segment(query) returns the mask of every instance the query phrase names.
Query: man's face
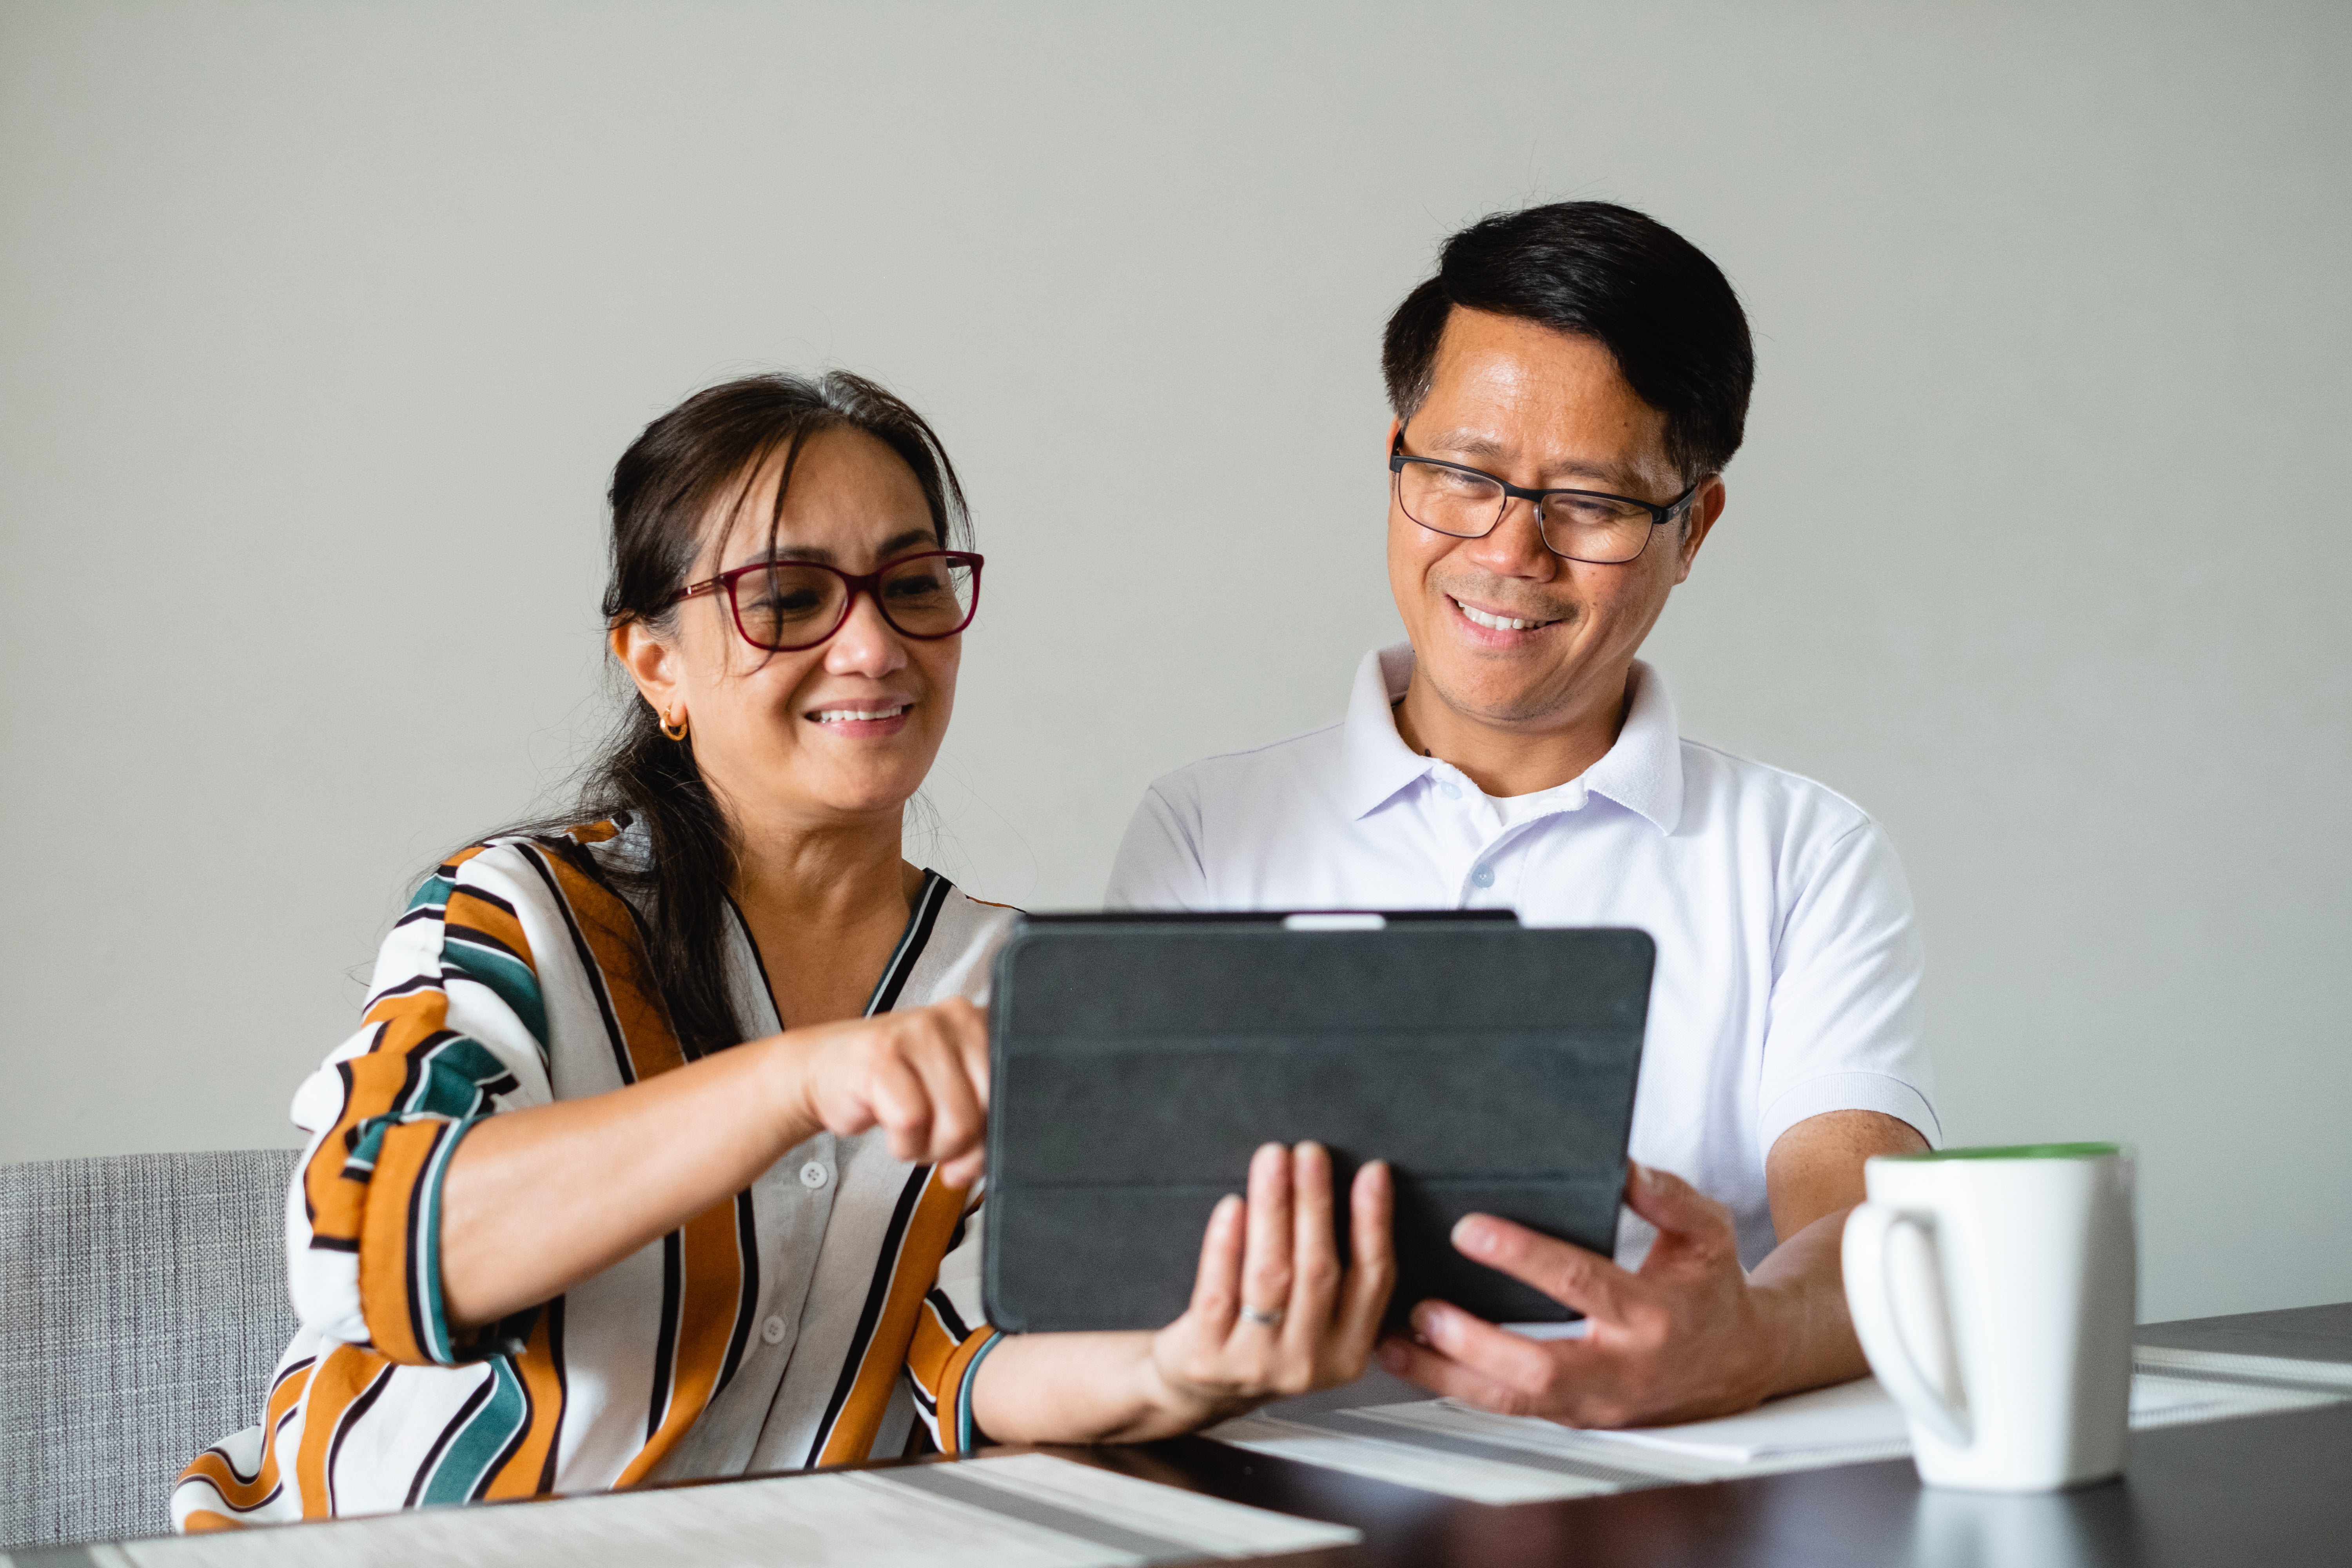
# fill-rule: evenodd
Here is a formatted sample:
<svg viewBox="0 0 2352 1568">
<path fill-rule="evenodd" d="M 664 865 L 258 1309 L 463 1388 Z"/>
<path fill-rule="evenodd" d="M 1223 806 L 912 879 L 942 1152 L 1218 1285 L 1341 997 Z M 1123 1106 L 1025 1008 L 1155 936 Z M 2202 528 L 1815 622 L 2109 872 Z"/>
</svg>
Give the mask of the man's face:
<svg viewBox="0 0 2352 1568">
<path fill-rule="evenodd" d="M 1454 538 L 1419 526 L 1400 509 L 1391 485 L 1387 560 L 1392 593 L 1417 656 L 1417 674 L 1445 706 L 1468 720 L 1536 731 L 1574 721 L 1592 703 L 1622 692 L 1625 668 L 1662 611 L 1671 588 L 1683 580 L 1725 497 L 1720 480 L 1709 479 L 1682 521 L 1655 527 L 1643 553 L 1629 563 L 1600 566 L 1564 559 L 1546 548 L 1530 502 L 1514 497 L 1493 531 L 1480 539 Z M 1444 328 L 1428 395 L 1404 427 L 1404 452 L 1472 466 L 1521 487 L 1590 489 L 1664 505 L 1681 494 L 1685 483 L 1666 457 L 1664 416 L 1635 395 L 1603 344 L 1523 320 L 1455 308 Z"/>
</svg>

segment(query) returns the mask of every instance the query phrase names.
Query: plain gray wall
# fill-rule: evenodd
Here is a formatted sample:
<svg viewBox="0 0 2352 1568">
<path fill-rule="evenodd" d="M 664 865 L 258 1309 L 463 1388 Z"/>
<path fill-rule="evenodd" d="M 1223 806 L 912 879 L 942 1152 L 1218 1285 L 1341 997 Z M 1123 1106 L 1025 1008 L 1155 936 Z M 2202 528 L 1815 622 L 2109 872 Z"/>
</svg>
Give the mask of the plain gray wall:
<svg viewBox="0 0 2352 1568">
<path fill-rule="evenodd" d="M 0 11 L 0 650 L 7 669 L 0 1160 L 287 1142 L 290 1089 L 352 1026 L 375 942 L 424 865 L 555 789 L 602 725 L 600 494 L 612 461 L 643 423 L 698 386 L 751 367 L 842 364 L 882 376 L 931 415 L 967 475 L 991 571 L 954 728 L 914 850 L 985 896 L 1040 907 L 1093 904 L 1139 792 L 1164 770 L 1336 717 L 1361 650 L 1395 635 L 1381 568 L 1381 323 L 1450 230 L 1492 209 L 1574 195 L 1625 200 L 1675 226 L 1721 262 L 1753 313 L 1761 378 L 1727 516 L 1651 645 L 1692 735 L 1829 781 L 1890 825 L 1923 910 L 1943 1110 L 1954 1142 L 2125 1137 L 2141 1148 L 2146 1316 L 2162 1318 L 2352 1298 L 2352 904 L 2346 892 L 2347 507 L 2352 13 L 2340 5 L 1783 5 L 1727 4 L 1391 6 L 9 5 Z"/>
</svg>

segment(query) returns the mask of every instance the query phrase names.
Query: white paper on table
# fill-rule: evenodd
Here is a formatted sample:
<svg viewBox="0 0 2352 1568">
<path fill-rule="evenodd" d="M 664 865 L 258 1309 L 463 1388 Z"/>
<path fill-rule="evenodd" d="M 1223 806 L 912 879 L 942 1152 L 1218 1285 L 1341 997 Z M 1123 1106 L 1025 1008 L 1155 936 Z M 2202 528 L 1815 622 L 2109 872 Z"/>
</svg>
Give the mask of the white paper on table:
<svg viewBox="0 0 2352 1568">
<path fill-rule="evenodd" d="M 1907 1424 L 1902 1411 L 1874 1377 L 1779 1398 L 1741 1415 L 1657 1427 L 1590 1431 L 1591 1436 L 1727 1463 L 1746 1464 L 1813 1450 L 1853 1448 L 1908 1442 Z"/>
<path fill-rule="evenodd" d="M 1178 1556 L 1235 1557 L 1301 1551 L 1360 1541 L 1356 1530 L 1240 1505 L 1045 1455 L 977 1459 L 935 1468 L 970 1483 L 973 1500 L 994 1494 L 1036 1502 L 1161 1543 L 1150 1551 L 1106 1545 L 974 1501 L 934 1494 L 896 1479 L 907 1470 L 842 1471 L 515 1504 L 423 1510 L 368 1518 L 89 1547 L 99 1568 L 415 1568 L 421 1563 L 453 1568 L 642 1568 L 646 1563 L 689 1562 L 710 1568 L 922 1568 L 950 1562 L 961 1568 L 1129 1568 Z"/>
</svg>

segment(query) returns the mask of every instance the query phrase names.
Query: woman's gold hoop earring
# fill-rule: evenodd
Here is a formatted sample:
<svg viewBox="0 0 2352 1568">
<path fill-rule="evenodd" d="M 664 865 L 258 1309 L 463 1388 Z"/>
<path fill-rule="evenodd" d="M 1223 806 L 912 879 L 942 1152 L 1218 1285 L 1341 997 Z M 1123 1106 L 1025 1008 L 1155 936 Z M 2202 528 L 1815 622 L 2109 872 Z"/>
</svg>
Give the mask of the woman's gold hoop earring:
<svg viewBox="0 0 2352 1568">
<path fill-rule="evenodd" d="M 674 726 L 667 712 L 659 714 L 659 722 L 662 732 L 667 738 L 674 742 L 684 742 L 688 736 L 690 721 L 681 719 Z"/>
</svg>

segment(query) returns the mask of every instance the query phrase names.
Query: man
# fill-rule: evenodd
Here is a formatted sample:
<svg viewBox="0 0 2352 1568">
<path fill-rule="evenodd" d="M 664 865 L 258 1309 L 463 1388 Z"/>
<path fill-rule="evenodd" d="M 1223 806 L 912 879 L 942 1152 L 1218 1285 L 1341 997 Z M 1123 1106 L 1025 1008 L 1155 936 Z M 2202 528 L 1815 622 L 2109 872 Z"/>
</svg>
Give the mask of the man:
<svg viewBox="0 0 2352 1568">
<path fill-rule="evenodd" d="M 1843 1307 L 1838 1244 L 1869 1155 L 1922 1151 L 1938 1135 L 1916 999 L 1922 959 L 1907 889 L 1886 835 L 1861 810 L 1820 784 L 1681 739 L 1662 679 L 1634 655 L 1727 506 L 1723 470 L 1740 442 L 1754 366 L 1747 324 L 1732 288 L 1704 254 L 1651 218 L 1612 205 L 1580 201 L 1492 217 L 1455 236 L 1386 328 L 1389 579 L 1410 643 L 1366 656 L 1343 721 L 1289 740 L 1201 762 L 1155 783 L 1128 829 L 1108 902 L 1135 909 L 1514 907 L 1528 925 L 1636 925 L 1655 937 L 1658 958 L 1633 1129 L 1626 1222 L 1614 1262 L 1489 1215 L 1456 1226 L 1456 1247 L 1589 1315 L 1586 1338 L 1539 1342 L 1433 1301 L 1414 1307 L 1413 1334 L 1381 1347 L 1389 1370 L 1488 1409 L 1593 1426 L 1654 1423 L 1723 1414 L 1866 1371 Z"/>
</svg>

